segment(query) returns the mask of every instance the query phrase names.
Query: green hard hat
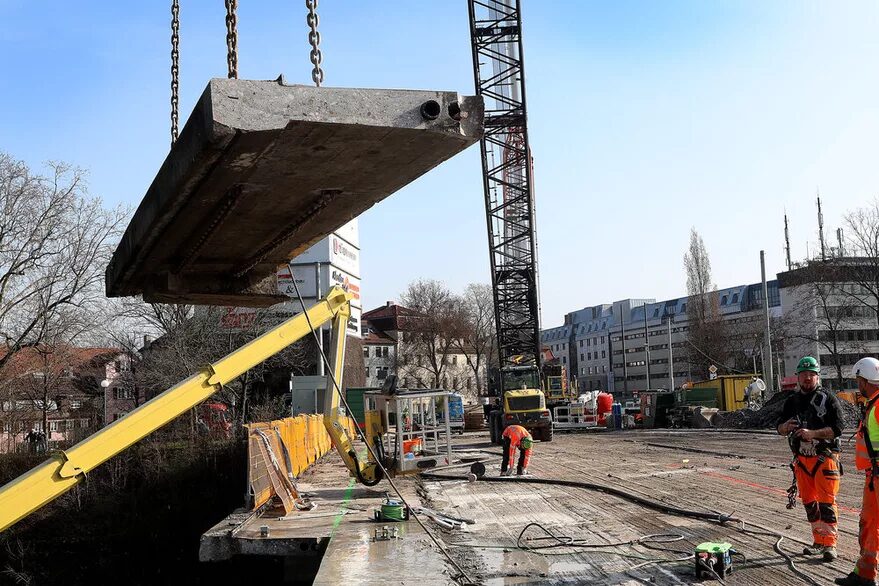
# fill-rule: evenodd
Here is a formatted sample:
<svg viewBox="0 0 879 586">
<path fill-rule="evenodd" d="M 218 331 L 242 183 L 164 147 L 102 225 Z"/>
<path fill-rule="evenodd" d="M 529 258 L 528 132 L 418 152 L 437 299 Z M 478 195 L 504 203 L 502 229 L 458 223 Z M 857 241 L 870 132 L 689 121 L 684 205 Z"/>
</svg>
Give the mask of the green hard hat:
<svg viewBox="0 0 879 586">
<path fill-rule="evenodd" d="M 799 362 L 796 371 L 798 373 L 808 371 L 820 374 L 820 367 L 817 360 L 811 356 L 804 356 Z"/>
<path fill-rule="evenodd" d="M 533 442 L 532 438 L 528 437 L 527 437 L 522 440 L 521 444 L 524 449 L 528 449 L 532 448 L 533 444 Z"/>
</svg>

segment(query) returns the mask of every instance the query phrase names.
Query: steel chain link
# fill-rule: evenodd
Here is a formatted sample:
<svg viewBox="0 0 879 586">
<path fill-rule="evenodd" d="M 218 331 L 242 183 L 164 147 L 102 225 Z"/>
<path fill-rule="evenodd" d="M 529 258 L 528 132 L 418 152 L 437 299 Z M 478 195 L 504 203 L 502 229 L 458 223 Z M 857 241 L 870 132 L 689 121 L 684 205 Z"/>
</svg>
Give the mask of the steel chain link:
<svg viewBox="0 0 879 586">
<path fill-rule="evenodd" d="M 306 21 L 310 30 L 308 34 L 308 41 L 311 46 L 310 56 L 310 60 L 313 65 L 312 78 L 316 86 L 320 87 L 324 79 L 324 73 L 321 67 L 322 61 L 322 54 L 320 47 L 321 37 L 318 31 L 319 21 L 319 17 L 317 13 L 318 0 L 305 0 L 305 4 L 308 10 Z"/>
<path fill-rule="evenodd" d="M 227 52 L 228 78 L 233 79 L 238 79 L 237 30 L 237 0 L 225 0 L 225 4 L 227 12 L 226 21 L 227 34 L 226 36 Z"/>
<path fill-rule="evenodd" d="M 179 82 L 179 0 L 172 0 L 172 9 L 171 60 L 171 139 L 172 147 L 178 137 Z"/>
</svg>

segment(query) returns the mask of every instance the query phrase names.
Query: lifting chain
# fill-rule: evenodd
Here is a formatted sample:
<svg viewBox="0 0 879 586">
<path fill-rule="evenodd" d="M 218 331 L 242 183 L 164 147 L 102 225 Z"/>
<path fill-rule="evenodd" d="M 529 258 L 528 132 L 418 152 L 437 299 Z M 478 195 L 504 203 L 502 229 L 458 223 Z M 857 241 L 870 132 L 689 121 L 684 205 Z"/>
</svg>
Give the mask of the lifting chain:
<svg viewBox="0 0 879 586">
<path fill-rule="evenodd" d="M 173 147 L 178 137 L 178 116 L 179 94 L 179 0 L 172 0 L 172 4 L 171 11 L 172 15 L 171 36 L 171 143 Z"/>
<path fill-rule="evenodd" d="M 308 41 L 311 46 L 310 56 L 310 60 L 313 65 L 312 78 L 316 86 L 320 87 L 324 79 L 324 74 L 321 67 L 322 59 L 322 54 L 320 47 L 321 37 L 318 31 L 319 19 L 317 12 L 318 0 L 304 0 L 309 13 L 306 18 L 307 24 L 310 30 L 308 34 Z"/>
<path fill-rule="evenodd" d="M 237 0 L 225 0 L 225 4 L 227 12 L 226 21 L 227 34 L 226 36 L 227 52 L 228 78 L 233 79 L 238 79 L 237 30 L 237 18 L 236 14 L 237 6 Z"/>
</svg>

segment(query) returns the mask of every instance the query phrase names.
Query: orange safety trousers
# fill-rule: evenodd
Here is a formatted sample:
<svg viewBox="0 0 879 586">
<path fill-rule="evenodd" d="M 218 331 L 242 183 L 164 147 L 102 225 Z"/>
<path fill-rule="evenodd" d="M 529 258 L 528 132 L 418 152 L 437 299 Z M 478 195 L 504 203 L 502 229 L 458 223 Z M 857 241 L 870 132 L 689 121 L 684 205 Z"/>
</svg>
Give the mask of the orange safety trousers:
<svg viewBox="0 0 879 586">
<path fill-rule="evenodd" d="M 870 488 L 871 471 L 867 470 L 864 484 L 862 507 L 859 522 L 859 536 L 860 556 L 857 561 L 854 572 L 862 578 L 874 581 L 877 577 L 877 566 L 879 562 L 876 557 L 879 550 L 879 477 L 876 482 L 873 489 Z"/>
<path fill-rule="evenodd" d="M 829 457 L 798 455 L 795 460 L 794 468 L 798 490 L 811 525 L 814 543 L 826 546 L 836 546 L 838 533 L 838 511 L 836 499 L 839 490 L 840 474 L 837 456 Z"/>
</svg>

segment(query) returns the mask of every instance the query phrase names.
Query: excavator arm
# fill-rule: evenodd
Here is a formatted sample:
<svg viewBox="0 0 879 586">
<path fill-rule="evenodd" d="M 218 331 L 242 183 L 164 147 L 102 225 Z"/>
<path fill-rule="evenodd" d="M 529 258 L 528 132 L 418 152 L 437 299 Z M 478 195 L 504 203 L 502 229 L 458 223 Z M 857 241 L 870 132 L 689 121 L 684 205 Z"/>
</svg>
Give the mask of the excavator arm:
<svg viewBox="0 0 879 586">
<path fill-rule="evenodd" d="M 358 461 L 350 439 L 340 423 L 339 395 L 333 381 L 341 385 L 345 346 L 345 327 L 349 316 L 351 295 L 335 286 L 326 296 L 302 314 L 291 318 L 216 362 L 207 366 L 199 373 L 181 382 L 69 449 L 55 453 L 49 460 L 0 488 L 0 532 L 61 495 L 83 480 L 86 474 L 101 464 L 203 401 L 245 372 L 310 334 L 312 327 L 316 329 L 329 322 L 333 321 L 333 351 L 330 361 L 336 378 L 329 377 L 325 402 L 325 424 L 335 447 L 349 469 L 361 482 L 376 484 L 381 478 L 375 463 Z"/>
<path fill-rule="evenodd" d="M 350 308 L 345 307 L 334 317 L 332 330 L 330 367 L 332 375 L 327 377 L 327 383 L 324 401 L 324 423 L 333 445 L 352 474 L 364 485 L 373 486 L 379 483 L 383 477 L 383 470 L 373 459 L 374 450 L 370 448 L 368 461 L 364 462 L 358 458 L 352 442 L 341 419 L 340 400 L 346 342 L 346 325 Z"/>
</svg>

